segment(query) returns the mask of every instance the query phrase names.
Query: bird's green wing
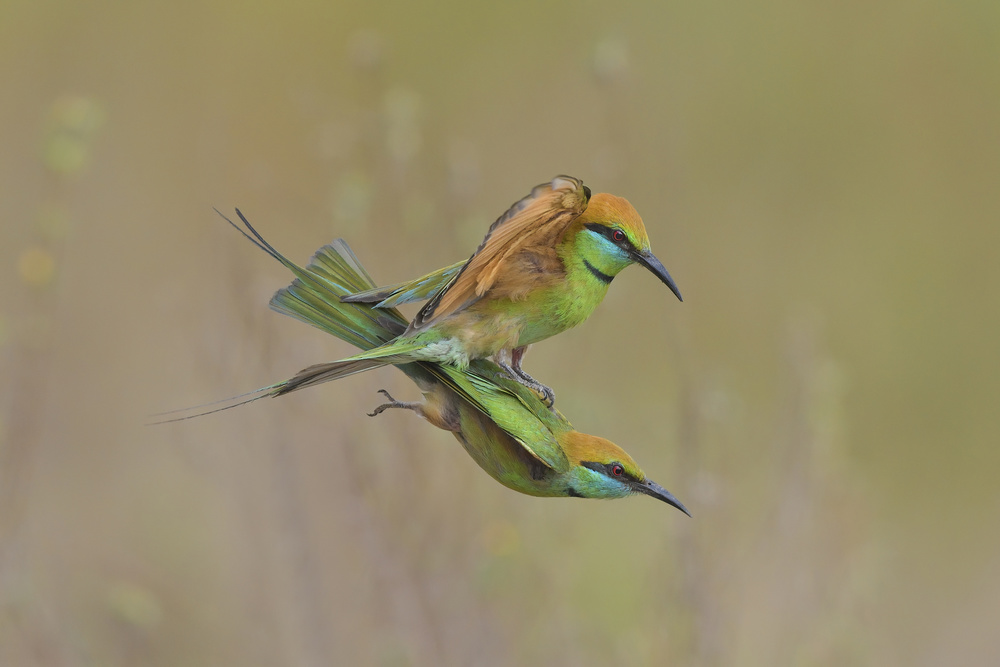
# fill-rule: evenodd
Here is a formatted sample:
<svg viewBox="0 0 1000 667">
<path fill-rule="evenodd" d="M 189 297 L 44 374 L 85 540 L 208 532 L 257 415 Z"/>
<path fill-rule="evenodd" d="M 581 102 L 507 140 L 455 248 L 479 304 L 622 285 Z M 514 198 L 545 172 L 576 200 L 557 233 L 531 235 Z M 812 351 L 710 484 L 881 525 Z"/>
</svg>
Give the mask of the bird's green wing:
<svg viewBox="0 0 1000 667">
<path fill-rule="evenodd" d="M 466 371 L 461 371 L 452 366 L 433 364 L 434 374 L 451 388 L 481 411 L 518 442 L 535 458 L 550 468 L 560 472 L 568 470 L 569 462 L 558 442 L 558 435 L 572 429 L 570 423 L 559 413 L 548 408 L 534 392 L 509 378 L 496 364 L 485 360 L 474 361 Z"/>
<path fill-rule="evenodd" d="M 359 291 L 342 298 L 342 301 L 350 303 L 368 303 L 379 309 L 393 308 L 401 304 L 425 301 L 449 283 L 461 269 L 466 261 L 461 261 L 428 274 L 417 279 L 392 285 Z"/>
</svg>

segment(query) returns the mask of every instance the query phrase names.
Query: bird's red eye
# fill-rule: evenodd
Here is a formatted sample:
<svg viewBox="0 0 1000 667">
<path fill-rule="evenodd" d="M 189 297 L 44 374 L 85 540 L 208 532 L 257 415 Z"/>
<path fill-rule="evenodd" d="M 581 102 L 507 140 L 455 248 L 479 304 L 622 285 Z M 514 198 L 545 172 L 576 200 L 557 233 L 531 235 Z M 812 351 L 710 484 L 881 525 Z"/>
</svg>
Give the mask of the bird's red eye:
<svg viewBox="0 0 1000 667">
<path fill-rule="evenodd" d="M 621 242 L 625 240 L 625 235 L 623 231 L 615 229 L 612 233 L 612 239 L 616 242 Z"/>
<path fill-rule="evenodd" d="M 622 465 L 616 463 L 611 466 L 611 471 L 614 476 L 619 477 L 623 474 L 624 470 Z"/>
</svg>

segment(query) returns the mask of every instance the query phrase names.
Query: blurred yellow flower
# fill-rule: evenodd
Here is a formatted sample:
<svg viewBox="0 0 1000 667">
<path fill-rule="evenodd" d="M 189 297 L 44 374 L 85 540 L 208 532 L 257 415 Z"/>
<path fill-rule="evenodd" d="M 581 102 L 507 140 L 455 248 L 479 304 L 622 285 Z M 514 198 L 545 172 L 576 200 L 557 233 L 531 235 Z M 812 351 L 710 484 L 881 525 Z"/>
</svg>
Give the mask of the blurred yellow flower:
<svg viewBox="0 0 1000 667">
<path fill-rule="evenodd" d="M 55 259 L 47 249 L 36 246 L 24 250 L 19 257 L 18 270 L 21 280 L 32 287 L 46 287 L 52 282 L 55 272 Z"/>
<path fill-rule="evenodd" d="M 47 167 L 57 173 L 68 175 L 75 174 L 85 167 L 89 159 L 93 141 L 105 118 L 103 108 L 94 98 L 83 96 L 66 96 L 55 102 L 50 113 L 49 126 L 43 149 L 43 158 Z"/>
<path fill-rule="evenodd" d="M 161 604 L 157 596 L 149 589 L 131 582 L 123 581 L 118 581 L 111 586 L 107 594 L 107 603 L 111 611 L 119 618 L 130 625 L 145 630 L 152 629 L 160 623 L 163 613 Z"/>
</svg>

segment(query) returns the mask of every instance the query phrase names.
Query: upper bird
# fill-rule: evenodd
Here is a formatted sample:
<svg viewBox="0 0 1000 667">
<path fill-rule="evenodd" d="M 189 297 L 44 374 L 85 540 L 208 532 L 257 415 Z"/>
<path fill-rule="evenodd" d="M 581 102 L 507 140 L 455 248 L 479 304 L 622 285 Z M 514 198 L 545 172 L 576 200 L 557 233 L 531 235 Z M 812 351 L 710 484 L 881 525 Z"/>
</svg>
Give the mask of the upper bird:
<svg viewBox="0 0 1000 667">
<path fill-rule="evenodd" d="M 355 356 L 330 364 L 326 381 L 383 365 L 422 360 L 467 367 L 470 360 L 491 357 L 515 380 L 543 394 L 550 405 L 554 402 L 554 393 L 519 368 L 526 347 L 577 325 L 586 320 L 603 299 L 614 276 L 635 262 L 649 269 L 681 300 L 679 289 L 661 262 L 651 253 L 649 240 L 640 215 L 626 199 L 605 193 L 594 194 L 577 178 L 559 175 L 549 183 L 539 185 L 492 224 L 482 244 L 467 261 L 444 268 L 411 282 L 364 291 L 342 299 L 349 302 L 375 303 L 382 308 L 419 300 L 429 299 L 398 339 Z"/>
</svg>

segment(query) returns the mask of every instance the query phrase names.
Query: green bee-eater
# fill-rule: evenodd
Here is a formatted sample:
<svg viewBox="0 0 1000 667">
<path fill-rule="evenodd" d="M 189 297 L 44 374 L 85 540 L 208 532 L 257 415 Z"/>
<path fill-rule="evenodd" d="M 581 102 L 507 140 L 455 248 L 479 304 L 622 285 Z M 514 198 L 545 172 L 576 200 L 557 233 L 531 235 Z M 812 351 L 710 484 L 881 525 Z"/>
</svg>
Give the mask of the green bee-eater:
<svg viewBox="0 0 1000 667">
<path fill-rule="evenodd" d="M 424 393 L 423 403 L 402 403 L 383 392 L 390 401 L 376 408 L 371 417 L 389 408 L 411 409 L 437 427 L 453 432 L 476 463 L 501 484 L 527 495 L 560 497 L 617 498 L 639 493 L 651 496 L 689 513 L 672 494 L 648 478 L 628 454 L 609 440 L 576 431 L 559 412 L 546 406 L 535 392 L 510 379 L 496 364 L 480 359 L 461 369 L 453 364 L 409 360 L 395 363 Z M 290 269 L 296 280 L 276 293 L 270 303 L 272 308 L 316 327 L 366 350 L 388 345 L 407 328 L 407 320 L 394 308 L 375 309 L 371 304 L 342 302 L 343 296 L 372 288 L 375 284 L 342 239 L 320 248 L 305 269 L 276 252 L 237 210 L 246 230 L 228 221 L 255 244 Z M 219 409 L 224 409 L 269 396 L 278 396 L 328 380 L 330 367 L 341 368 L 345 362 L 334 362 L 307 367 L 290 379 L 240 397 L 239 402 Z"/>
<path fill-rule="evenodd" d="M 413 281 L 345 296 L 345 301 L 375 303 L 380 309 L 412 301 L 429 299 L 403 333 L 388 343 L 331 365 L 325 379 L 331 380 L 382 365 L 421 360 L 448 363 L 462 369 L 475 359 L 492 357 L 513 378 L 543 394 L 550 405 L 554 402 L 554 393 L 521 370 L 520 363 L 527 346 L 567 330 L 588 318 L 604 297 L 613 278 L 630 264 L 640 263 L 662 280 L 680 300 L 680 291 L 661 262 L 652 253 L 642 218 L 627 200 L 605 193 L 594 194 L 576 178 L 558 175 L 552 182 L 537 186 L 530 195 L 515 204 L 491 226 L 482 244 L 467 261 L 450 266 Z"/>
</svg>

